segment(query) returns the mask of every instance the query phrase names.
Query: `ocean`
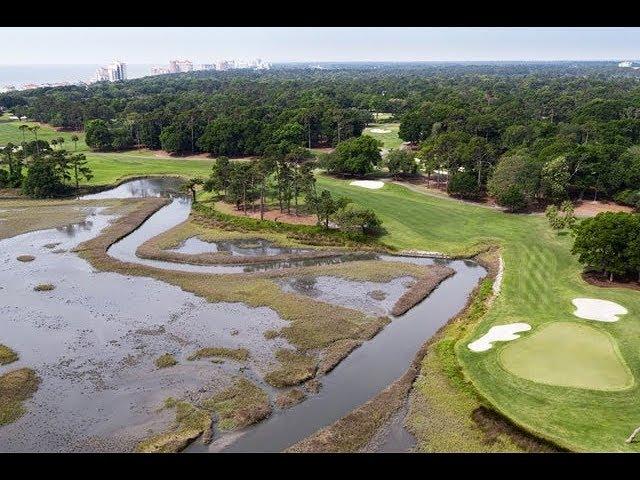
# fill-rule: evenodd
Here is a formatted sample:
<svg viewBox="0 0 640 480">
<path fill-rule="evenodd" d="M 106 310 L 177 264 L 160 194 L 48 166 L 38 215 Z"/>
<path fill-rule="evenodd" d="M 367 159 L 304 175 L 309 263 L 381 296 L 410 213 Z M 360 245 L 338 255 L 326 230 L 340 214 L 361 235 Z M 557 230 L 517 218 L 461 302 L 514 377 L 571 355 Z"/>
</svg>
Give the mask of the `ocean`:
<svg viewBox="0 0 640 480">
<path fill-rule="evenodd" d="M 30 84 L 59 83 L 64 82 L 75 83 L 79 81 L 87 82 L 95 75 L 96 69 L 101 65 L 82 64 L 84 65 L 0 65 L 0 88 L 12 85 L 19 89 L 26 84 Z M 151 64 L 127 64 L 127 76 L 129 79 L 134 78 L 139 78 L 151 74 Z"/>
</svg>

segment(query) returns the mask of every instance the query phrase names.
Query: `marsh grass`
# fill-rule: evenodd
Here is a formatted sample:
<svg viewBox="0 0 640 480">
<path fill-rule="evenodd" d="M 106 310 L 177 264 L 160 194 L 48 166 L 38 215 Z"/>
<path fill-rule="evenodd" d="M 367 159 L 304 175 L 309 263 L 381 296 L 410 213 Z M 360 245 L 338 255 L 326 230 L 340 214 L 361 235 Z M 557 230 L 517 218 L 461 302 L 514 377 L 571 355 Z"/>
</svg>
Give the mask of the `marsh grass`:
<svg viewBox="0 0 640 480">
<path fill-rule="evenodd" d="M 324 350 L 320 361 L 318 365 L 318 374 L 324 375 L 332 370 L 354 350 L 359 347 L 362 343 L 361 341 L 349 339 L 341 340 L 335 342 Z"/>
<path fill-rule="evenodd" d="M 0 426 L 14 422 L 26 412 L 23 402 L 31 398 L 38 388 L 40 381 L 34 370 L 27 368 L 22 368 L 5 373 L 0 376 Z"/>
<path fill-rule="evenodd" d="M 317 249 L 307 252 L 260 256 L 232 255 L 228 252 L 207 252 L 193 254 L 171 251 L 189 238 L 196 237 L 206 242 L 211 242 L 241 240 L 257 240 L 257 236 L 241 232 L 231 232 L 215 228 L 208 228 L 190 219 L 148 240 L 138 247 L 136 254 L 141 258 L 200 265 L 251 264 L 256 264 L 316 258 L 328 258 L 338 256 L 343 252 Z M 303 247 L 301 243 L 292 241 L 285 236 L 280 234 L 267 233 L 259 239 L 269 240 L 281 247 Z"/>
<path fill-rule="evenodd" d="M 275 387 L 279 388 L 293 386 L 300 384 L 314 377 L 317 369 L 317 364 L 315 359 L 307 355 L 298 353 L 289 349 L 281 349 L 276 352 L 276 359 L 280 362 L 280 366 L 276 369 L 266 374 L 264 378 L 266 382 Z"/>
<path fill-rule="evenodd" d="M 262 420 L 270 415 L 272 411 L 269 401 L 269 397 L 262 389 L 243 377 L 239 377 L 230 387 L 204 401 L 202 405 L 206 410 L 216 414 L 218 418 L 217 427 L 223 431 L 229 431 L 249 426 Z"/>
<path fill-rule="evenodd" d="M 45 284 L 39 284 L 34 287 L 34 291 L 41 292 L 46 291 L 50 291 L 55 289 L 55 287 L 53 284 L 47 283 L 43 283 Z"/>
<path fill-rule="evenodd" d="M 248 350 L 245 348 L 239 348 L 233 349 L 221 347 L 206 347 L 198 350 L 189 356 L 188 360 L 192 361 L 204 358 L 217 357 L 221 357 L 241 362 L 248 360 L 250 355 Z"/>
<path fill-rule="evenodd" d="M 391 311 L 391 315 L 399 316 L 405 313 L 423 300 L 443 281 L 453 275 L 456 272 L 450 267 L 438 265 L 426 267 L 426 272 L 400 297 L 394 305 Z"/>
<path fill-rule="evenodd" d="M 17 361 L 19 357 L 17 353 L 8 347 L 4 345 L 0 344 L 0 365 L 5 365 Z"/>
<path fill-rule="evenodd" d="M 297 388 L 293 388 L 277 396 L 275 403 L 278 407 L 282 409 L 286 409 L 291 407 L 305 400 L 306 394 L 302 390 Z"/>
<path fill-rule="evenodd" d="M 177 364 L 178 362 L 172 354 L 166 353 L 156 359 L 154 362 L 157 368 L 159 369 L 171 367 Z"/>
<path fill-rule="evenodd" d="M 138 444 L 136 451 L 142 453 L 175 453 L 182 450 L 198 437 L 209 430 L 212 422 L 210 414 L 206 411 L 187 402 L 183 401 L 177 401 L 172 398 L 165 399 L 164 408 L 174 408 L 176 412 L 175 421 L 173 428 L 166 432 L 156 435 L 154 435 Z"/>
<path fill-rule="evenodd" d="M 68 199 L 58 199 L 36 200 L 32 199 L 0 200 L 0 239 L 8 238 L 29 232 L 59 227 L 83 221 L 88 215 L 87 207 L 107 207 L 106 214 L 124 214 L 135 208 L 140 201 L 139 199 L 80 200 Z M 51 244 L 47 244 L 49 249 Z"/>
<path fill-rule="evenodd" d="M 154 198 L 145 200 L 137 209 L 115 221 L 98 236 L 78 246 L 75 250 L 96 268 L 128 275 L 148 276 L 180 287 L 184 290 L 203 297 L 211 302 L 241 302 L 253 307 L 270 307 L 290 324 L 279 331 L 278 335 L 283 337 L 302 351 L 323 348 L 341 339 L 369 339 L 388 323 L 388 318 L 370 317 L 356 310 L 321 302 L 306 296 L 282 291 L 275 279 L 284 275 L 326 274 L 356 279 L 372 279 L 391 278 L 405 274 L 416 266 L 394 262 L 359 262 L 357 266 L 340 264 L 311 267 L 300 267 L 248 274 L 215 275 L 167 270 L 137 264 L 122 262 L 106 254 L 109 246 L 136 228 L 150 216 L 166 204 L 167 200 Z"/>
</svg>

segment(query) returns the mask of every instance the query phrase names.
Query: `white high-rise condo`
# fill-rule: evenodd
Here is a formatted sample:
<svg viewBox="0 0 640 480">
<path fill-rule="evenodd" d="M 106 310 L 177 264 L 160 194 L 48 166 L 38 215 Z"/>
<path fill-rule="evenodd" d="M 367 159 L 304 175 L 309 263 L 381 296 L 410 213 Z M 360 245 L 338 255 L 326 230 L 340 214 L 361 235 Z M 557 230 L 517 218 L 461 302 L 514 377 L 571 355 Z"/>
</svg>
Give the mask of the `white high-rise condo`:
<svg viewBox="0 0 640 480">
<path fill-rule="evenodd" d="M 107 67 L 108 73 L 109 81 L 113 82 L 122 81 L 126 80 L 127 76 L 127 67 L 125 63 L 118 61 L 116 61 Z"/>
</svg>

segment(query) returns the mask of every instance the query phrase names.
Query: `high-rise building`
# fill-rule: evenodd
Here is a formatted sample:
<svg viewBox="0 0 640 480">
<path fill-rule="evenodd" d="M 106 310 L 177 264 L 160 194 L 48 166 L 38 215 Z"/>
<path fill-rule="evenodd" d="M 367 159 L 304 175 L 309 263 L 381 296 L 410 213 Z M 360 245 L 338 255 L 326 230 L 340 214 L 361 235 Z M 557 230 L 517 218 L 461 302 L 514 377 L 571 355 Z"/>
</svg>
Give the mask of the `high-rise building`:
<svg viewBox="0 0 640 480">
<path fill-rule="evenodd" d="M 111 64 L 106 66 L 100 67 L 96 70 L 94 81 L 98 82 L 101 81 L 108 81 L 112 82 L 123 81 L 127 79 L 127 71 L 126 64 L 122 62 L 116 61 Z"/>
<path fill-rule="evenodd" d="M 108 81 L 109 78 L 107 68 L 105 67 L 99 67 L 96 71 L 94 78 L 94 81 L 98 82 L 101 81 Z"/>
<path fill-rule="evenodd" d="M 127 79 L 127 71 L 126 64 L 120 61 L 116 61 L 107 67 L 109 80 L 112 82 L 123 81 Z"/>
<path fill-rule="evenodd" d="M 170 60 L 168 69 L 169 73 L 174 73 L 189 72 L 193 71 L 193 63 L 189 60 Z"/>
</svg>

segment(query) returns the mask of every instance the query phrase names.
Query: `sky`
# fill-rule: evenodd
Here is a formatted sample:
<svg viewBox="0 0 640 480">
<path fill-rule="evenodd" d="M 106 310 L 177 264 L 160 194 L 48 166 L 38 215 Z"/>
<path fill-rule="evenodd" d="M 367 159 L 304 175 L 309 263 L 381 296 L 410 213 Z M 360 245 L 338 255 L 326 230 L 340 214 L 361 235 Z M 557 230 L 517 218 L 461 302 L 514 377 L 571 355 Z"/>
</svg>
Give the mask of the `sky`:
<svg viewBox="0 0 640 480">
<path fill-rule="evenodd" d="M 208 63 L 223 59 L 248 59 L 260 58 L 272 62 L 390 61 L 599 60 L 640 59 L 640 28 L 588 27 L 462 28 L 370 27 L 184 27 L 180 28 L 150 27 L 3 27 L 3 36 L 17 41 L 0 43 L 0 65 L 50 64 L 100 64 L 118 60 L 133 64 L 166 64 L 172 58 L 187 58 L 196 63 Z"/>
</svg>

